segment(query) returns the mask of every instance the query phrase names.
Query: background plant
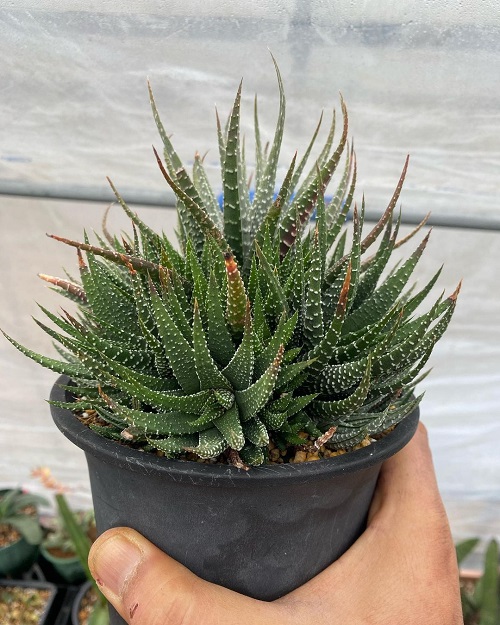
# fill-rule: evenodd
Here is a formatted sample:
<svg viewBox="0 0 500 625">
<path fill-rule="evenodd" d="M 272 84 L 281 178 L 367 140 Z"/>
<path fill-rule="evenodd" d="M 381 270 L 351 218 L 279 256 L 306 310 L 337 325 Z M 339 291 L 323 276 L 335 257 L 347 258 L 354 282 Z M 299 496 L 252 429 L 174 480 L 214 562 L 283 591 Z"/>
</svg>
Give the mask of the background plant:
<svg viewBox="0 0 500 625">
<path fill-rule="evenodd" d="M 48 550 L 56 549 L 68 555 L 76 555 L 73 539 L 67 530 L 64 522 L 60 515 L 51 520 L 52 522 L 49 526 L 45 525 L 48 532 L 42 543 L 43 547 Z M 86 511 L 79 511 L 73 513 L 76 521 L 86 536 L 89 537 L 95 526 L 94 512 L 91 509 Z"/>
<path fill-rule="evenodd" d="M 89 621 L 89 625 L 109 625 L 108 605 L 106 599 L 100 590 L 90 572 L 88 564 L 88 558 L 91 546 L 90 540 L 77 514 L 71 510 L 65 497 L 62 493 L 57 493 L 55 497 L 60 517 L 61 517 L 66 532 L 70 537 L 74 550 L 78 557 L 81 565 L 97 599 L 92 611 Z"/>
<path fill-rule="evenodd" d="M 48 501 L 44 498 L 34 494 L 24 493 L 18 489 L 10 489 L 0 493 L 0 525 L 8 525 L 15 529 L 29 544 L 34 545 L 40 544 L 43 538 L 43 532 L 38 519 L 37 510 L 37 506 L 42 505 L 48 506 Z"/>
<path fill-rule="evenodd" d="M 93 538 L 95 537 L 95 518 L 93 510 L 81 511 L 72 511 L 64 494 L 69 491 L 68 486 L 56 479 L 49 467 L 45 466 L 35 467 L 31 472 L 31 476 L 38 479 L 44 487 L 56 493 L 55 498 L 58 514 L 53 520 L 53 528 L 46 537 L 43 543 L 44 548 L 56 547 L 77 556 L 83 575 L 88 581 L 95 597 L 95 603 L 90 613 L 88 625 L 108 625 L 109 621 L 107 602 L 92 576 L 88 564 L 88 558 Z"/>
<path fill-rule="evenodd" d="M 499 556 L 498 543 L 492 539 L 488 544 L 484 557 L 483 572 L 477 583 L 461 583 L 461 597 L 465 625 L 497 625 L 500 621 L 500 588 L 499 565 Z M 475 538 L 460 542 L 456 547 L 459 565 L 472 552 L 479 542 L 479 539 Z"/>
<path fill-rule="evenodd" d="M 285 119 L 285 97 L 280 73 L 276 66 L 280 96 L 279 113 L 274 138 L 268 147 L 261 140 L 256 99 L 254 114 L 256 165 L 252 184 L 246 170 L 245 142 L 240 133 L 241 84 L 225 127 L 217 120 L 223 194 L 222 212 L 199 155 L 195 156 L 192 175 L 188 174 L 165 131 L 150 90 L 153 113 L 163 143 L 165 166 L 155 151 L 160 170 L 177 197 L 179 252 L 163 233 L 154 232 L 132 212 L 111 182 L 117 200 L 133 223 L 133 235 L 119 237 L 109 234 L 105 223 L 95 246 L 85 233 L 83 242 L 51 236 L 78 249 L 79 279 L 40 276 L 80 307 L 76 315 L 64 311 L 61 317 L 41 308 L 57 330 L 38 320 L 37 324 L 55 340 L 63 362 L 37 354 L 7 337 L 21 351 L 44 366 L 71 377 L 75 385 L 69 389 L 78 400 L 58 405 L 97 414 L 89 426 L 102 435 L 176 457 L 209 459 L 221 456 L 239 467 L 266 462 L 269 443 L 284 451 L 304 443 L 308 449 L 344 450 L 369 441 L 400 422 L 422 399 L 412 394 L 436 341 L 442 336 L 453 314 L 458 289 L 447 298 L 439 297 L 423 315 L 417 312 L 437 281 L 440 269 L 421 290 L 408 283 L 429 239 L 427 234 L 406 260 L 388 269 L 392 253 L 420 229 L 399 240 L 400 215 L 393 216 L 407 170 L 408 158 L 395 191 L 383 215 L 368 234 L 363 234 L 365 201 L 358 207 L 353 200 L 356 182 L 356 157 L 348 141 L 348 114 L 343 100 L 340 138 L 334 143 L 336 119 L 334 114 L 327 137 L 312 167 L 305 169 L 321 125 L 321 119 L 302 158 L 294 157 L 276 196 L 275 187 Z M 330 197 L 325 194 L 336 171 L 337 184 Z M 352 230 L 343 228 L 348 215 L 352 215 Z M 370 255 L 365 254 L 378 240 L 378 248 Z"/>
</svg>

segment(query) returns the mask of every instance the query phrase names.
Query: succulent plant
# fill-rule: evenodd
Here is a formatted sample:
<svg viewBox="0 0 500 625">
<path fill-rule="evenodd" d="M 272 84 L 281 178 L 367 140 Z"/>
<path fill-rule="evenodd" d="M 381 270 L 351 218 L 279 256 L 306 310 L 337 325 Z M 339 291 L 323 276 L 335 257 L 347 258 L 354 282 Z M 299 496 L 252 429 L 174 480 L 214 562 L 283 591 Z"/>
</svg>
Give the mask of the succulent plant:
<svg viewBox="0 0 500 625">
<path fill-rule="evenodd" d="M 40 496 L 28 493 L 24 493 L 18 489 L 12 489 L 0 492 L 0 525 L 7 525 L 15 529 L 29 544 L 34 545 L 40 544 L 43 538 L 43 533 L 36 512 L 37 505 L 48 505 L 47 500 Z"/>
<path fill-rule="evenodd" d="M 58 316 L 41 308 L 56 329 L 37 320 L 38 325 L 56 341 L 62 361 L 37 354 L 7 337 L 18 349 L 37 362 L 73 379 L 75 402 L 61 405 L 76 410 L 95 411 L 99 418 L 90 427 L 102 435 L 164 453 L 168 458 L 213 459 L 225 453 L 225 460 L 243 468 L 267 462 L 270 442 L 287 461 L 286 450 L 302 444 L 309 449 L 349 450 L 397 425 L 421 400 L 412 393 L 433 348 L 451 319 L 459 289 L 446 298 L 440 297 L 422 315 L 417 312 L 439 277 L 440 269 L 421 290 L 406 287 L 429 238 L 427 234 L 406 260 L 387 270 L 393 251 L 412 238 L 423 223 L 405 238 L 397 239 L 401 218 L 394 214 L 408 165 L 407 158 L 397 187 L 378 223 L 364 236 L 363 231 L 365 203 L 355 204 L 356 157 L 348 141 L 348 113 L 343 99 L 340 138 L 335 140 L 335 112 L 325 142 L 312 166 L 305 168 L 320 128 L 321 119 L 301 160 L 296 153 L 276 194 L 276 180 L 285 119 L 285 96 L 278 66 L 279 112 L 273 141 L 264 148 L 260 132 L 256 98 L 254 107 L 256 164 L 253 186 L 247 179 L 244 140 L 240 133 L 241 83 L 226 125 L 217 122 L 223 193 L 222 211 L 200 156 L 195 156 L 192 175 L 185 169 L 162 123 L 150 88 L 151 106 L 164 148 L 164 163 L 155 150 L 160 171 L 177 197 L 179 249 L 162 233 L 154 232 L 131 210 L 110 181 L 118 202 L 133 223 L 133 234 L 120 237 L 109 234 L 105 221 L 94 245 L 85 233 L 83 242 L 49 235 L 77 249 L 80 278 L 41 276 L 66 297 L 77 302 L 79 313 Z M 335 190 L 326 192 L 337 169 Z M 343 226 L 352 213 L 352 230 Z M 378 241 L 376 252 L 365 254 Z"/>
</svg>

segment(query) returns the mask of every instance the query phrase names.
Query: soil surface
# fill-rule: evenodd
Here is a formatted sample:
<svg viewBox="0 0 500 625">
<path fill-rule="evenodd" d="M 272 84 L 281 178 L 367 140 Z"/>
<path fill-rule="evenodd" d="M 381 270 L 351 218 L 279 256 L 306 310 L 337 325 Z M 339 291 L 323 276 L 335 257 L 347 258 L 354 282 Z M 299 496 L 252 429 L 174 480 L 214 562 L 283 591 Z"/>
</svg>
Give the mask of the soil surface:
<svg viewBox="0 0 500 625">
<path fill-rule="evenodd" d="M 76 553 L 72 551 L 66 551 L 58 547 L 51 547 L 46 550 L 55 558 L 67 559 L 71 559 L 76 557 Z"/>
<path fill-rule="evenodd" d="M 21 537 L 20 533 L 8 524 L 0 524 L 0 547 L 5 547 L 10 545 L 18 541 Z"/>
<path fill-rule="evenodd" d="M 373 438 L 367 436 L 362 442 L 349 450 L 338 450 L 330 448 L 327 434 L 323 444 L 318 444 L 319 440 L 311 439 L 307 432 L 299 432 L 298 436 L 303 439 L 304 444 L 291 446 L 284 450 L 277 447 L 273 441 L 269 442 L 267 464 L 300 463 L 320 460 L 342 455 L 351 451 L 368 446 L 394 429 L 392 426 L 385 432 Z M 179 456 L 178 459 L 207 464 L 227 464 L 236 466 L 240 468 L 249 468 L 234 450 L 229 450 L 215 458 L 201 459 L 196 454 L 188 452 Z M 95 424 L 105 428 L 108 424 L 93 410 L 83 411 L 74 415 L 84 424 L 88 426 Z M 136 449 L 143 450 L 143 444 L 124 439 L 116 441 L 118 444 Z M 164 453 L 157 450 L 147 451 L 161 457 Z M 336 428 L 332 428 L 331 436 Z"/>
<path fill-rule="evenodd" d="M 7 587 L 0 587 L 0 621 L 1 625 L 37 625 L 39 622 L 51 594 L 49 590 L 41 589 L 9 586 Z"/>
</svg>

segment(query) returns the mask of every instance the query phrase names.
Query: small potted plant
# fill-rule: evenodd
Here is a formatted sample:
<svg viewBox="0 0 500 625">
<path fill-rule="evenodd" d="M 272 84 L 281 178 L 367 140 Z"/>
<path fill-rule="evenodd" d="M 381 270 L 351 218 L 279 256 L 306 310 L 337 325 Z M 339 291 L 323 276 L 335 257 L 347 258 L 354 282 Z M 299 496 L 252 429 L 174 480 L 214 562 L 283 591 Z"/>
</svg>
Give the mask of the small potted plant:
<svg viewBox="0 0 500 625">
<path fill-rule="evenodd" d="M 500 622 L 500 589 L 499 556 L 498 544 L 495 540 L 491 540 L 486 548 L 482 570 L 471 570 L 461 568 L 460 573 L 461 596 L 464 621 L 464 625 L 495 625 Z M 479 543 L 479 539 L 469 539 L 460 543 L 456 547 L 459 566 Z"/>
<path fill-rule="evenodd" d="M 71 625 L 109 625 L 107 602 L 90 573 L 88 565 L 88 555 L 90 550 L 92 533 L 81 521 L 78 515 L 71 510 L 63 493 L 59 493 L 55 496 L 61 521 L 65 531 L 69 536 L 80 563 L 81 568 L 87 581 L 81 588 L 74 600 L 71 612 Z"/>
<path fill-rule="evenodd" d="M 427 234 L 404 261 L 390 269 L 391 254 L 420 230 L 399 238 L 400 214 L 394 214 L 409 161 L 380 220 L 367 234 L 364 230 L 365 203 L 355 204 L 356 157 L 348 142 L 348 114 L 343 100 L 339 138 L 335 140 L 335 116 L 314 165 L 305 168 L 320 126 L 300 160 L 295 154 L 276 195 L 275 190 L 285 116 L 285 97 L 280 73 L 276 67 L 280 94 L 278 122 L 269 148 L 262 143 L 255 103 L 256 170 L 251 183 L 246 171 L 244 142 L 240 134 L 241 84 L 225 127 L 217 120 L 223 195 L 221 210 L 198 153 L 190 176 L 161 122 L 151 91 L 151 104 L 164 149 L 164 161 L 155 153 L 161 173 L 177 197 L 179 249 L 162 233 L 154 232 L 130 209 L 112 184 L 115 196 L 132 223 L 131 235 L 112 236 L 105 225 L 96 242 L 51 237 L 77 249 L 79 279 L 40 276 L 78 306 L 78 313 L 63 312 L 62 317 L 41 309 L 53 325 L 37 322 L 59 345 L 63 361 L 43 356 L 7 338 L 32 359 L 62 375 L 51 392 L 52 415 L 59 428 L 87 454 L 98 531 L 120 525 L 132 526 L 204 578 L 262 599 L 274 599 L 303 583 L 341 555 L 363 531 L 381 463 L 408 443 L 417 426 L 420 396 L 413 395 L 431 352 L 452 317 L 459 288 L 446 297 L 439 296 L 423 313 L 421 306 L 439 277 L 440 269 L 424 287 L 407 287 L 428 240 Z M 352 228 L 344 228 L 348 215 L 352 215 Z M 335 172 L 336 188 L 328 191 Z"/>
<path fill-rule="evenodd" d="M 73 538 L 67 528 L 61 512 L 59 514 L 45 519 L 43 523 L 44 537 L 40 547 L 40 553 L 44 561 L 48 563 L 59 578 L 68 584 L 76 584 L 85 580 L 85 571 L 81 564 Z M 41 484 L 47 489 L 62 495 L 70 489 L 54 477 L 49 467 L 41 466 L 32 470 L 31 476 L 40 480 Z M 95 520 L 93 510 L 72 512 L 75 521 L 85 536 L 92 542 L 95 538 Z M 56 495 L 56 503 L 60 502 Z M 64 498 L 65 507 L 68 507 Z"/>
<path fill-rule="evenodd" d="M 53 568 L 64 581 L 70 584 L 78 584 L 85 580 L 85 572 L 81 565 L 80 560 L 77 554 L 73 540 L 67 530 L 63 521 L 59 515 L 49 520 L 44 526 L 47 531 L 47 533 L 40 546 L 40 553 L 45 560 L 50 563 Z M 95 523 L 93 511 L 87 511 L 74 512 L 75 520 L 80 527 L 85 536 L 92 540 L 92 536 L 95 531 Z"/>
<path fill-rule="evenodd" d="M 23 492 L 19 489 L 0 490 L 0 577 L 9 577 L 9 579 L 0 579 L 0 623 L 12 625 L 46 625 L 48 616 L 57 591 L 55 585 L 42 582 L 14 579 L 26 572 L 36 561 L 43 534 L 39 521 L 37 509 L 37 505 L 48 505 L 47 501 L 40 496 Z"/>
<path fill-rule="evenodd" d="M 60 530 L 68 544 L 68 550 L 75 554 L 79 565 L 78 570 L 78 578 L 71 581 L 86 581 L 82 584 L 73 601 L 70 614 L 71 625 L 109 625 L 109 618 L 106 599 L 99 589 L 89 570 L 88 563 L 88 557 L 92 541 L 94 537 L 94 517 L 92 513 L 83 515 L 71 510 L 65 496 L 62 492 L 58 492 L 55 497 L 59 515 Z M 63 576 L 69 572 L 64 569 L 59 573 Z M 74 571 L 71 571 L 75 578 Z"/>
<path fill-rule="evenodd" d="M 18 575 L 30 568 L 37 558 L 40 544 L 43 538 L 43 532 L 39 522 L 37 505 L 48 505 L 47 501 L 40 496 L 23 492 L 19 489 L 0 490 L 0 576 L 11 576 Z"/>
<path fill-rule="evenodd" d="M 91 544 L 95 539 L 95 522 L 93 510 L 74 512 L 70 507 L 64 494 L 70 489 L 54 477 L 49 467 L 43 466 L 33 469 L 31 475 L 39 480 L 45 488 L 56 492 L 55 499 L 58 515 L 49 520 L 48 532 L 41 546 L 41 555 L 52 565 L 59 577 L 69 584 L 81 584 L 77 592 L 69 592 L 62 610 L 71 620 L 71 625 L 108 625 L 109 621 L 106 599 L 98 588 L 90 573 L 88 565 L 88 556 Z M 61 613 L 59 617 L 66 624 L 67 618 Z"/>
</svg>

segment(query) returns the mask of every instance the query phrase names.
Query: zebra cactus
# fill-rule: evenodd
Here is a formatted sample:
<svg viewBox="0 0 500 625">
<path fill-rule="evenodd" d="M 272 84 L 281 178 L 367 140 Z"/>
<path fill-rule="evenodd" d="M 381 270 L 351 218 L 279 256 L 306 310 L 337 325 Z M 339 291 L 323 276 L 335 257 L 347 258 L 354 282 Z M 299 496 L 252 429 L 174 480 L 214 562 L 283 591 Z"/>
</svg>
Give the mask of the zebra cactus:
<svg viewBox="0 0 500 625">
<path fill-rule="evenodd" d="M 225 127 L 217 120 L 223 195 L 222 211 L 198 153 L 195 157 L 191 176 L 184 167 L 162 123 L 151 91 L 150 96 L 154 118 L 163 142 L 163 159 L 155 152 L 160 171 L 177 198 L 179 248 L 162 235 L 153 231 L 131 210 L 110 181 L 117 200 L 132 222 L 132 235 L 113 237 L 103 223 L 103 234 L 93 245 L 85 233 L 83 242 L 49 235 L 77 249 L 80 279 L 40 276 L 78 306 L 78 313 L 57 315 L 41 308 L 53 326 L 37 321 L 38 325 L 54 339 L 62 360 L 41 356 L 7 337 L 19 350 L 42 365 L 72 378 L 75 402 L 61 405 L 75 411 L 94 411 L 98 418 L 90 425 L 98 434 L 174 458 L 217 459 L 245 468 L 269 461 L 269 448 L 279 449 L 285 462 L 297 445 L 332 450 L 349 450 L 397 425 L 422 399 L 413 392 L 433 348 L 452 318 L 459 287 L 447 298 L 439 297 L 424 313 L 416 312 L 439 278 L 440 269 L 422 289 L 406 288 L 430 235 L 425 236 L 406 260 L 387 271 L 393 251 L 414 237 L 426 220 L 406 237 L 398 239 L 400 215 L 393 216 L 408 166 L 408 158 L 389 204 L 374 227 L 363 236 L 365 203 L 355 204 L 356 157 L 348 141 L 348 113 L 343 100 L 340 138 L 335 141 L 335 113 L 325 142 L 313 166 L 305 168 L 319 131 L 321 119 L 301 160 L 296 153 L 276 194 L 276 180 L 285 119 L 285 97 L 280 72 L 276 65 L 280 97 L 278 121 L 270 147 L 263 148 L 255 99 L 256 165 L 253 194 L 249 192 L 240 122 L 241 84 Z M 336 170 L 337 188 L 324 196 Z M 343 226 L 352 214 L 352 232 Z M 370 255 L 365 254 L 377 242 L 377 250 Z"/>
</svg>

